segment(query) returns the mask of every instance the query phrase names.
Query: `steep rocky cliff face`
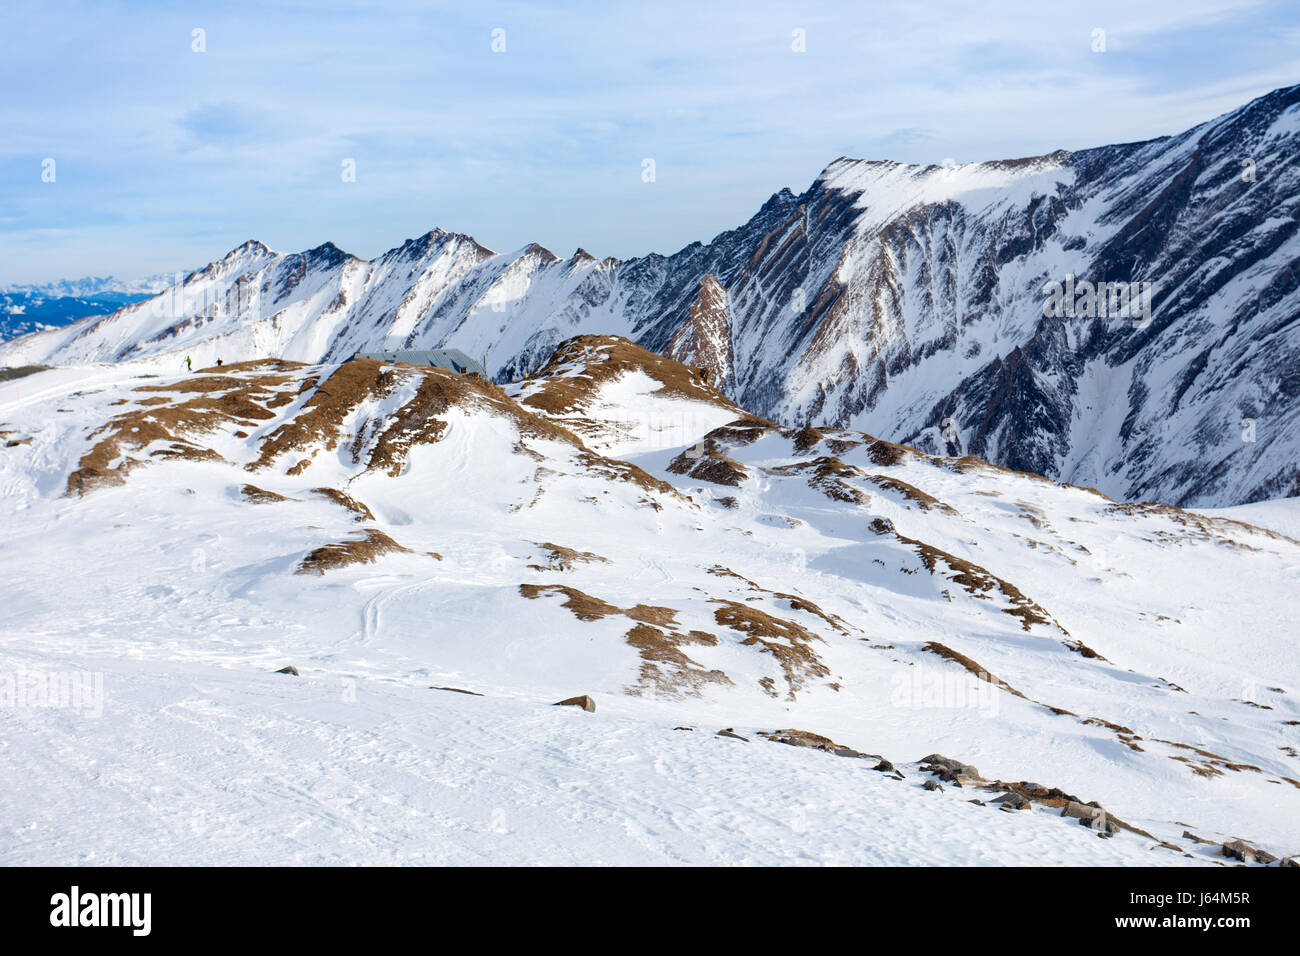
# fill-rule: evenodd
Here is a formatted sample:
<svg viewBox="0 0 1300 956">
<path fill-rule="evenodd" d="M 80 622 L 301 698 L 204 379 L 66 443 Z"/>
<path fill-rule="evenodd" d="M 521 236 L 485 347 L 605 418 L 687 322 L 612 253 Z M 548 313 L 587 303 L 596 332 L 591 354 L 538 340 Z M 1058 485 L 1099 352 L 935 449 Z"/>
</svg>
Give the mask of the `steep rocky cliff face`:
<svg viewBox="0 0 1300 956">
<path fill-rule="evenodd" d="M 801 195 L 779 191 L 743 226 L 674 253 L 618 262 L 579 251 L 566 260 L 536 245 L 499 256 L 463 235 L 436 230 L 367 262 L 329 245 L 287 256 L 250 241 L 150 302 L 0 346 L 0 362 L 71 364 L 139 359 L 209 362 L 273 356 L 302 361 L 341 361 L 362 348 L 449 345 L 481 358 L 500 382 L 537 370 L 560 342 L 584 332 L 620 335 L 702 368 L 741 406 L 782 421 L 860 428 L 937 453 L 966 454 L 1099 489 L 1115 497 L 1209 507 L 1300 494 L 1300 213 L 1300 178 L 1293 160 L 1300 142 L 1300 88 L 1290 86 L 1177 136 L 1034 158 L 945 167 L 837 159 Z M 1072 293 L 1055 313 L 1048 305 L 1053 281 Z"/>
</svg>

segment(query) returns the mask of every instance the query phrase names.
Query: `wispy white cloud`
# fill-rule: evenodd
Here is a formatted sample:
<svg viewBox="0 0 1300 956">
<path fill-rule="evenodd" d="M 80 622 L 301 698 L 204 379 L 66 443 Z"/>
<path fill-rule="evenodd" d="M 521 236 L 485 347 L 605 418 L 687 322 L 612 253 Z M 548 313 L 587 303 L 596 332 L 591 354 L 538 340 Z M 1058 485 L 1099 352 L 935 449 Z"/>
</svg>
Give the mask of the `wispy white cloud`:
<svg viewBox="0 0 1300 956">
<path fill-rule="evenodd" d="M 800 190 L 840 154 L 923 162 L 1019 156 L 1173 133 L 1300 77 L 1293 18 L 1285 3 L 1196 0 L 1069 2 L 904 2 L 868 6 L 849 0 L 806 6 L 762 0 L 724 5 L 668 0 L 604 3 L 327 3 L 241 3 L 185 10 L 169 4 L 11 3 L 0 45 L 0 125 L 0 281 L 33 281 L 84 273 L 145 273 L 198 265 L 253 235 L 280 249 L 306 248 L 326 239 L 368 257 L 436 225 L 473 233 L 489 246 L 508 250 L 536 240 L 565 253 L 580 245 L 602 255 L 666 251 L 733 227 L 782 185 Z M 59 161 L 57 183 L 41 183 L 40 162 L 47 156 Z M 643 157 L 656 159 L 658 180 L 646 185 L 639 176 Z M 206 53 L 191 52 L 193 29 L 206 30 Z M 506 52 L 492 52 L 492 29 L 505 28 Z M 356 183 L 339 178 L 343 159 L 357 163 Z M 1095 29 L 1106 30 L 1106 53 L 1092 52 Z M 803 30 L 806 52 L 792 50 L 794 30 Z M 56 231 L 36 244 L 35 230 Z"/>
</svg>

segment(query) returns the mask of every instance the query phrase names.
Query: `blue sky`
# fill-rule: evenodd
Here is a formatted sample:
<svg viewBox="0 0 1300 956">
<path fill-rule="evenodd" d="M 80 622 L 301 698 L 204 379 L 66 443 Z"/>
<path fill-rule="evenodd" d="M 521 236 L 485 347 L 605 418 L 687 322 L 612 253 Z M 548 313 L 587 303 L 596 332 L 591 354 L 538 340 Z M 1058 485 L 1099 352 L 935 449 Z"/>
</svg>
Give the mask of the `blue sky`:
<svg viewBox="0 0 1300 956">
<path fill-rule="evenodd" d="M 670 252 L 740 224 L 783 185 L 800 192 L 837 155 L 931 163 L 1017 157 L 1176 133 L 1278 87 L 1300 82 L 1300 4 L 1217 0 L 1125 0 L 1121 2 L 930 2 L 907 0 L 806 3 L 607 2 L 535 3 L 73 3 L 6 1 L 0 57 L 0 284 L 109 273 L 125 277 L 199 267 L 250 237 L 290 252 L 328 241 L 368 258 L 436 226 L 468 233 L 499 252 L 538 242 L 565 256 L 580 246 L 599 256 Z M 206 53 L 192 52 L 194 28 L 205 30 Z M 505 52 L 492 52 L 493 29 L 505 30 Z M 1106 30 L 1106 52 L 1091 50 L 1096 28 Z M 55 159 L 55 182 L 42 182 L 42 162 Z M 343 160 L 355 160 L 356 182 L 342 181 Z M 655 160 L 655 182 L 641 179 L 645 158 Z M 796 28 L 807 37 L 804 53 L 791 49 Z"/>
</svg>

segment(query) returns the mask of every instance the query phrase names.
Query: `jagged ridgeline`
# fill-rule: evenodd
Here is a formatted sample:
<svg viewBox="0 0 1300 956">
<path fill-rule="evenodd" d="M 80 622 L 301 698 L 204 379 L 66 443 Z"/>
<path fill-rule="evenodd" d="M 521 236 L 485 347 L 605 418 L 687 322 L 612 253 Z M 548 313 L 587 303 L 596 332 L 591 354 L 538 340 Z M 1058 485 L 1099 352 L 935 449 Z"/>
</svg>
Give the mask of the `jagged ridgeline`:
<svg viewBox="0 0 1300 956">
<path fill-rule="evenodd" d="M 707 371 L 710 381 L 750 412 L 787 423 L 856 428 L 933 453 L 977 456 L 996 464 L 1098 488 L 1116 498 L 1203 507 L 1300 494 L 1300 237 L 1300 174 L 1293 160 L 1300 146 L 1300 88 L 1290 86 L 1174 137 L 1029 158 L 946 167 L 838 159 L 799 195 L 782 189 L 742 226 L 674 253 L 621 261 L 579 251 L 564 259 L 536 245 L 497 255 L 465 235 L 435 230 L 367 262 L 329 245 L 285 255 L 249 241 L 161 297 L 61 329 L 30 335 L 0 348 L 0 363 L 12 365 L 195 359 L 201 365 L 272 357 L 326 363 L 382 347 L 455 347 L 482 361 L 499 383 L 537 372 L 560 342 L 582 332 L 613 333 Z M 1052 288 L 1088 289 L 1101 283 L 1137 296 L 1111 310 L 1110 299 L 1050 304 Z"/>
</svg>

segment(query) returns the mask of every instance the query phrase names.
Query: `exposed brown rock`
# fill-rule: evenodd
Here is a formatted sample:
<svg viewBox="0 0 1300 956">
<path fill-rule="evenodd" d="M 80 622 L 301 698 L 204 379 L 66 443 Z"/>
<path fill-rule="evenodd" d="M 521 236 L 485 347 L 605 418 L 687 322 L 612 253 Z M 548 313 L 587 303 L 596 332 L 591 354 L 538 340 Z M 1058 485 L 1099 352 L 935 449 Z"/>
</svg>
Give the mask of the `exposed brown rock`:
<svg viewBox="0 0 1300 956">
<path fill-rule="evenodd" d="M 672 358 L 700 371 L 702 381 L 707 384 L 725 382 L 730 372 L 732 359 L 730 348 L 731 336 L 727 311 L 726 292 L 714 275 L 707 274 L 701 277 L 698 295 L 689 310 L 686 322 L 676 331 L 669 345 L 668 353 Z"/>
<path fill-rule="evenodd" d="M 760 731 L 759 735 L 769 740 L 791 746 L 812 748 L 830 753 L 837 756 L 863 758 L 868 755 L 837 743 L 827 737 L 803 730 L 795 729 L 785 729 L 769 732 Z"/>
<path fill-rule="evenodd" d="M 596 706 L 594 699 L 588 695 L 580 695 L 557 702 L 554 706 L 566 706 L 579 707 L 588 712 L 595 712 Z"/>
<path fill-rule="evenodd" d="M 1234 859 L 1246 863 L 1257 863 L 1266 864 L 1278 861 L 1277 857 L 1270 853 L 1252 846 L 1239 838 L 1222 844 L 1221 855 L 1227 858 Z"/>
</svg>

